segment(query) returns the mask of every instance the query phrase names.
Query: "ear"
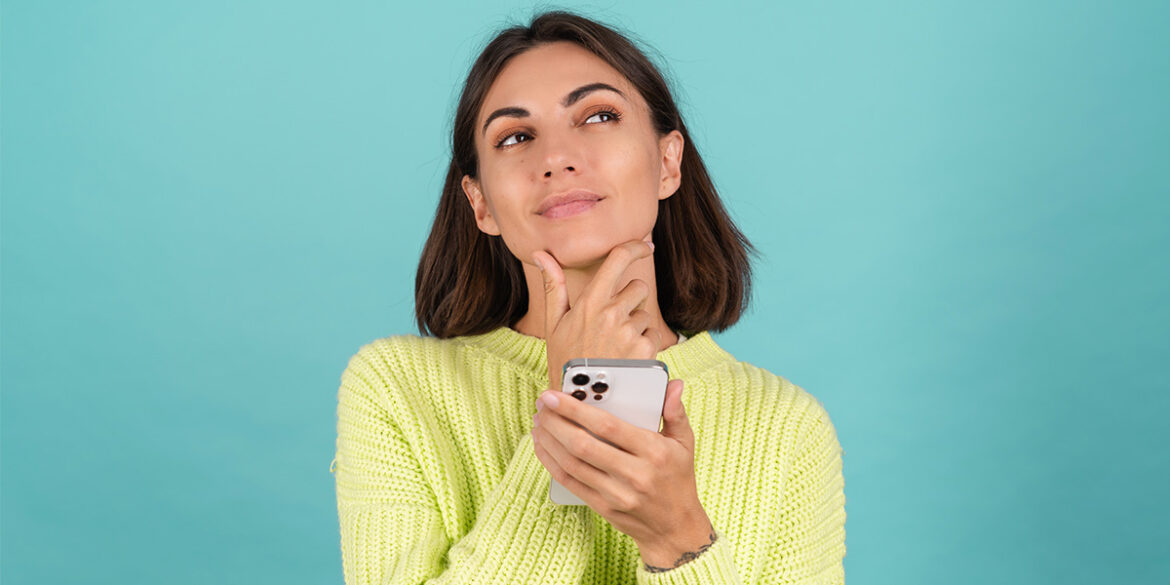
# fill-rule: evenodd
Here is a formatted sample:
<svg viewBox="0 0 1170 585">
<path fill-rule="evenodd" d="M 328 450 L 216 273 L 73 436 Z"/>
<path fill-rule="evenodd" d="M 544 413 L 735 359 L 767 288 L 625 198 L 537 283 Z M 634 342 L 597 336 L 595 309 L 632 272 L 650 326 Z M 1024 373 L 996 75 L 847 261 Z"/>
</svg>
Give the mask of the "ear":
<svg viewBox="0 0 1170 585">
<path fill-rule="evenodd" d="M 660 189 L 658 197 L 661 200 L 670 197 L 677 191 L 681 184 L 681 159 L 685 141 L 681 133 L 676 129 L 659 139 L 659 151 L 661 155 L 662 169 L 660 181 Z"/>
<path fill-rule="evenodd" d="M 479 182 L 464 174 L 461 183 L 462 188 L 473 210 L 478 228 L 485 234 L 497 236 L 501 233 L 491 211 L 490 207 L 479 186 Z"/>
</svg>

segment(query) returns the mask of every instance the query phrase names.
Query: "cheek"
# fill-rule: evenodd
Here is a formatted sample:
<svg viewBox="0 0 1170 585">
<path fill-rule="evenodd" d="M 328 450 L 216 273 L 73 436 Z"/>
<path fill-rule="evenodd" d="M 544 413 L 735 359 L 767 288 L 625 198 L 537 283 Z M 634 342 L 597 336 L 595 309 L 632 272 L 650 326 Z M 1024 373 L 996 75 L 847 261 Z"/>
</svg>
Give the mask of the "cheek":
<svg viewBox="0 0 1170 585">
<path fill-rule="evenodd" d="M 657 216 L 660 168 L 656 160 L 643 144 L 627 144 L 622 148 L 616 148 L 611 151 L 612 156 L 606 156 L 604 174 L 614 180 L 613 186 L 621 195 L 625 221 L 638 223 L 638 229 L 644 228 L 647 221 L 651 227 Z"/>
<path fill-rule="evenodd" d="M 497 184 L 494 191 L 495 195 L 487 198 L 488 206 L 505 245 L 513 255 L 523 262 L 527 262 L 526 257 L 531 254 L 532 242 L 532 234 L 528 233 L 531 226 L 525 223 L 523 215 L 525 211 L 520 202 L 500 194 L 516 193 L 515 187 L 511 189 L 505 184 Z"/>
<path fill-rule="evenodd" d="M 516 195 L 519 191 L 516 182 L 507 173 L 493 172 L 489 174 L 485 173 L 483 179 L 483 185 L 487 207 L 498 225 L 503 226 L 510 226 L 515 222 L 516 208 L 517 204 Z"/>
<path fill-rule="evenodd" d="M 656 196 L 656 190 L 652 189 L 657 185 L 660 172 L 659 164 L 657 160 L 657 149 L 646 145 L 644 141 L 633 143 L 626 141 L 619 144 L 615 144 L 606 149 L 603 161 L 599 166 L 604 166 L 607 174 L 619 181 L 618 188 L 629 194 L 643 194 L 650 188 L 650 194 Z"/>
</svg>

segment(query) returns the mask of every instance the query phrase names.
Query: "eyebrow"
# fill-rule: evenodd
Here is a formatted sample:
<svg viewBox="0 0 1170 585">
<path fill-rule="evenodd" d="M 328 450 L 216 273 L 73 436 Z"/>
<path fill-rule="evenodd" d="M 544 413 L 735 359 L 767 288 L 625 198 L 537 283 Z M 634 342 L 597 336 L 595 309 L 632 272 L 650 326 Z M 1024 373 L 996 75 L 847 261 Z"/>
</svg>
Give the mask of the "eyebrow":
<svg viewBox="0 0 1170 585">
<path fill-rule="evenodd" d="M 624 99 L 628 99 L 621 91 L 608 84 L 600 82 L 594 82 L 577 88 L 567 94 L 561 103 L 563 107 L 567 108 L 590 93 L 599 90 L 608 90 L 616 93 Z M 488 116 L 483 125 L 482 133 L 485 134 L 488 127 L 494 119 L 505 116 L 510 117 L 527 117 L 531 113 L 526 109 L 514 106 L 497 109 Z"/>
</svg>

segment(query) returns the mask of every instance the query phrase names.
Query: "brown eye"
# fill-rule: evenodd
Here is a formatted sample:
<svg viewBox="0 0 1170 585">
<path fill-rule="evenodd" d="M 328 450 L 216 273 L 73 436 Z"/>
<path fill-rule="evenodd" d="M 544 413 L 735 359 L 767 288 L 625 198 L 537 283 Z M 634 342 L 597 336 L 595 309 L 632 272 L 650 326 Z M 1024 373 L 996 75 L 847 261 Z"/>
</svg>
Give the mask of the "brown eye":
<svg viewBox="0 0 1170 585">
<path fill-rule="evenodd" d="M 613 110 L 607 110 L 609 109 L 595 112 L 585 119 L 585 123 L 589 123 L 589 121 L 599 116 L 607 116 L 611 119 L 605 121 L 615 121 L 620 120 L 621 116 L 619 113 Z"/>
<path fill-rule="evenodd" d="M 497 148 L 501 148 L 514 145 L 519 142 L 515 142 L 511 144 L 504 144 L 510 139 L 518 137 L 523 136 L 527 137 L 528 135 L 522 132 L 517 132 L 508 135 L 495 144 Z"/>
</svg>

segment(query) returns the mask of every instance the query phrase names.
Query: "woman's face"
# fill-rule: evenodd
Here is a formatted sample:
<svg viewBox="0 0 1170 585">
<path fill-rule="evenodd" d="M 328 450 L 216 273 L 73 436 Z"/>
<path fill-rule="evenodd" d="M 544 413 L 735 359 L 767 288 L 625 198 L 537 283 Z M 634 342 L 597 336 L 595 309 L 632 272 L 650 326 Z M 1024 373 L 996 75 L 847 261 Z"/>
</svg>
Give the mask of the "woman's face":
<svg viewBox="0 0 1170 585">
<path fill-rule="evenodd" d="M 512 253 L 523 262 L 531 263 L 533 251 L 546 250 L 565 268 L 585 268 L 602 260 L 613 247 L 633 239 L 648 239 L 657 217 L 657 204 L 678 190 L 683 139 L 677 130 L 659 138 L 653 128 L 648 107 L 636 89 L 618 71 L 574 42 L 557 42 L 536 47 L 512 58 L 494 81 L 485 98 L 475 126 L 480 175 L 475 179 L 465 176 L 462 184 L 482 232 L 501 236 Z"/>
</svg>

